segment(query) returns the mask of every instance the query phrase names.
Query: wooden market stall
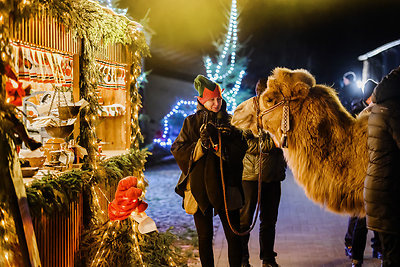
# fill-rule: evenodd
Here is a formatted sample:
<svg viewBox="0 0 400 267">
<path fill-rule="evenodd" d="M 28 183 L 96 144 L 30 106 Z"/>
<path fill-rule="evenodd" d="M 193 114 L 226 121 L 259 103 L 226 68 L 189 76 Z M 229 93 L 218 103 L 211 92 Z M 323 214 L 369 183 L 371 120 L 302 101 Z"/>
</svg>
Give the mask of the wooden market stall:
<svg viewBox="0 0 400 267">
<path fill-rule="evenodd" d="M 80 0 L 74 1 L 78 8 L 74 11 L 74 6 L 52 1 L 38 1 L 14 2 L 10 14 L 1 13 L 1 19 L 8 23 L 8 37 L 10 52 L 9 64 L 13 66 L 20 82 L 31 87 L 30 95 L 23 98 L 23 105 L 19 108 L 28 116 L 23 120 L 30 131 L 38 120 L 54 116 L 59 124 L 55 126 L 40 127 L 29 133 L 36 134 L 36 138 L 44 143 L 44 155 L 26 158 L 28 162 L 40 170 L 33 176 L 24 180 L 28 193 L 35 194 L 37 189 L 29 186 L 44 175 L 45 170 L 56 173 L 52 179 L 63 175 L 76 178 L 83 174 L 91 182 L 102 163 L 99 162 L 101 150 L 118 150 L 136 149 L 139 158 L 138 143 L 140 132 L 137 119 L 140 106 L 140 98 L 137 93 L 136 80 L 140 74 L 142 57 L 147 55 L 148 51 L 141 25 L 100 6 L 97 2 Z M 80 245 L 80 240 L 85 224 L 84 194 L 80 193 L 72 198 L 69 192 L 67 196 L 57 196 L 65 200 L 66 212 L 58 209 L 51 213 L 43 208 L 39 209 L 40 215 L 32 218 L 42 266 L 74 266 Z M 115 184 L 100 179 L 92 188 L 92 194 L 99 190 L 105 196 L 96 200 L 100 210 L 107 210 L 107 206 L 115 191 Z M 61 107 L 73 107 L 80 106 L 79 113 L 67 118 L 61 118 Z M 88 153 L 91 175 L 87 175 L 88 171 L 73 170 L 81 167 L 84 151 Z M 144 162 L 142 158 L 138 164 L 130 166 L 128 175 L 136 174 L 140 178 Z M 72 125 L 69 132 L 55 133 L 48 128 Z M 87 24 L 79 20 L 80 16 L 89 16 Z M 83 182 L 79 180 L 80 190 L 82 191 Z M 79 146 L 76 138 L 80 136 Z M 84 104 L 78 104 L 84 98 Z M 37 162 L 36 158 L 44 159 Z"/>
<path fill-rule="evenodd" d="M 103 108 L 99 113 L 101 122 L 97 128 L 97 135 L 101 142 L 103 150 L 124 150 L 129 148 L 130 138 L 130 105 L 128 104 L 130 100 L 129 93 L 129 83 L 130 75 L 129 70 L 130 66 L 129 64 L 130 60 L 127 46 L 120 44 L 115 45 L 109 45 L 100 51 L 97 57 L 97 62 L 100 66 L 100 70 L 104 78 L 103 82 L 98 86 L 98 95 Z"/>
</svg>

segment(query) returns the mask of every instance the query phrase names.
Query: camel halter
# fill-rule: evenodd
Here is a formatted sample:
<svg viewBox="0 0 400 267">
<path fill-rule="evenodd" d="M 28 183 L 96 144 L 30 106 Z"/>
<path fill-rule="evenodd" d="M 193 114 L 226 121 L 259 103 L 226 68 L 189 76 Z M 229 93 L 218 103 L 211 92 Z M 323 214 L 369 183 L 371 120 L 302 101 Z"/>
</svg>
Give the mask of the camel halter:
<svg viewBox="0 0 400 267">
<path fill-rule="evenodd" d="M 256 106 L 257 118 L 257 126 L 259 133 L 263 129 L 262 124 L 262 117 L 267 114 L 271 112 L 280 106 L 283 105 L 283 111 L 281 123 L 281 129 L 283 133 L 281 144 L 282 148 L 287 148 L 288 146 L 287 137 L 287 133 L 290 129 L 289 116 L 290 114 L 289 109 L 290 111 L 289 106 L 290 98 L 285 98 L 281 101 L 275 104 L 269 108 L 260 113 L 260 110 L 258 102 L 259 98 L 257 97 L 253 99 L 254 105 Z"/>
</svg>

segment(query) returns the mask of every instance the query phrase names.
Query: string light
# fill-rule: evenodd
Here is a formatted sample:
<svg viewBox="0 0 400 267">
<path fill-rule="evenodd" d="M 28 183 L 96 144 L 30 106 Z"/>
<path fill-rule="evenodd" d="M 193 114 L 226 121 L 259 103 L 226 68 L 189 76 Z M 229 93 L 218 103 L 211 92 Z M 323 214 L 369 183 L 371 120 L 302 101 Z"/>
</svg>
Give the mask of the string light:
<svg viewBox="0 0 400 267">
<path fill-rule="evenodd" d="M 176 104 L 172 110 L 165 116 L 163 120 L 164 122 L 164 128 L 162 136 L 162 138 L 158 138 L 153 140 L 153 142 L 158 143 L 162 146 L 168 146 L 172 145 L 172 141 L 168 136 L 168 135 L 170 131 L 170 126 L 169 119 L 175 115 L 175 114 L 179 114 L 180 116 L 187 117 L 188 115 L 188 111 L 192 112 L 196 112 L 196 109 L 197 101 L 191 101 L 181 100 L 176 103 Z"/>
<path fill-rule="evenodd" d="M 4 233 L 0 241 L 0 265 L 11 266 L 15 264 L 14 259 L 17 259 L 21 257 L 21 251 L 13 249 L 18 243 L 18 237 L 16 231 L 14 220 L 10 214 L 8 213 L 7 204 L 3 202 L 4 203 L 0 203 L 0 215 L 1 219 L 0 224 L 0 232 Z"/>
<path fill-rule="evenodd" d="M 222 94 L 227 104 L 227 110 L 231 115 L 237 106 L 236 98 L 241 86 L 243 77 L 246 73 L 244 66 L 243 68 L 236 66 L 236 59 L 238 35 L 238 22 L 237 24 L 238 16 L 237 4 L 236 0 L 232 0 L 229 21 L 228 31 L 225 38 L 224 48 L 218 57 L 217 63 L 215 65 L 209 56 L 204 57 L 204 63 L 206 70 L 206 74 L 209 79 L 222 85 L 229 77 L 229 79 L 234 81 L 232 88 L 226 88 Z M 186 117 L 189 113 L 185 111 L 189 109 L 196 111 L 197 101 L 188 101 L 180 100 L 168 114 L 163 119 L 164 127 L 162 137 L 153 139 L 153 142 L 159 144 L 164 147 L 171 146 L 173 141 L 170 132 L 171 128 L 170 119 L 174 116 L 180 115 L 178 116 Z"/>
</svg>

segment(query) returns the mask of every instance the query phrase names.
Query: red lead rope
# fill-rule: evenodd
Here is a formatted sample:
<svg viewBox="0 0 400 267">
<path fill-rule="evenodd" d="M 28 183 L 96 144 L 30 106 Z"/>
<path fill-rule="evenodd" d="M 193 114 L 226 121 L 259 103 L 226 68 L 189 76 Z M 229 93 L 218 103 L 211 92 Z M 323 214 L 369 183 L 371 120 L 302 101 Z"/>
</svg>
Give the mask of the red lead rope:
<svg viewBox="0 0 400 267">
<path fill-rule="evenodd" d="M 222 131 L 218 130 L 218 135 L 219 143 L 218 147 L 222 150 L 219 151 L 221 152 L 219 156 L 220 160 L 220 168 L 222 185 L 224 201 L 225 212 L 229 226 L 233 233 L 237 235 L 242 236 L 249 234 L 253 229 L 255 225 L 256 221 L 258 217 L 260 203 L 261 191 L 261 170 L 262 172 L 261 163 L 262 152 L 261 147 L 261 143 L 259 140 L 260 148 L 260 161 L 259 166 L 258 187 L 258 194 L 257 203 L 256 214 L 254 218 L 251 226 L 247 231 L 243 232 L 239 232 L 232 227 L 229 216 L 228 211 L 226 196 L 226 191 L 223 172 L 222 148 L 221 143 L 221 132 Z"/>
</svg>

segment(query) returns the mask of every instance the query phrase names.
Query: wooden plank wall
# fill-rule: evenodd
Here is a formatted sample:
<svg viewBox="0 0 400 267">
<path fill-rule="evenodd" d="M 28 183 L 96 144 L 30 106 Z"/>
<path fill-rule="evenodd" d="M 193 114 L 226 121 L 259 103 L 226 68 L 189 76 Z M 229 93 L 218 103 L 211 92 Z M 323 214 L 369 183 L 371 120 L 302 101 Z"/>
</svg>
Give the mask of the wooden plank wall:
<svg viewBox="0 0 400 267">
<path fill-rule="evenodd" d="M 78 250 L 79 250 L 80 238 L 83 228 L 83 207 L 82 194 L 78 201 L 70 204 L 67 212 L 63 213 L 58 212 L 51 217 L 47 217 L 43 214 L 40 219 L 34 218 L 33 221 L 34 228 L 39 250 L 41 261 L 43 267 L 67 267 L 74 266 Z"/>
<path fill-rule="evenodd" d="M 103 146 L 103 150 L 124 150 L 130 147 L 128 142 L 130 134 L 129 133 L 130 128 L 128 123 L 130 120 L 130 109 L 126 108 L 125 114 L 126 115 L 114 117 L 100 117 L 100 123 L 96 128 L 97 136 L 104 142 Z M 123 63 L 127 63 L 128 58 L 126 46 L 119 44 L 112 45 L 110 44 L 104 47 L 97 56 L 98 59 L 110 62 Z M 126 90 L 117 90 L 101 89 L 101 94 L 104 100 L 104 105 L 121 104 L 127 107 L 129 105 L 129 95 Z M 129 75 L 126 75 L 128 85 L 129 83 Z M 126 71 L 129 72 L 129 65 L 127 65 Z"/>
<path fill-rule="evenodd" d="M 21 23 L 15 23 L 10 17 L 10 38 L 16 41 L 35 45 L 36 46 L 54 50 L 66 53 L 79 54 L 80 52 L 80 40 L 77 38 L 73 38 L 71 31 L 56 18 L 47 15 L 42 11 L 40 11 L 29 19 L 23 19 Z"/>
</svg>

